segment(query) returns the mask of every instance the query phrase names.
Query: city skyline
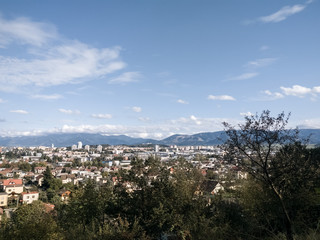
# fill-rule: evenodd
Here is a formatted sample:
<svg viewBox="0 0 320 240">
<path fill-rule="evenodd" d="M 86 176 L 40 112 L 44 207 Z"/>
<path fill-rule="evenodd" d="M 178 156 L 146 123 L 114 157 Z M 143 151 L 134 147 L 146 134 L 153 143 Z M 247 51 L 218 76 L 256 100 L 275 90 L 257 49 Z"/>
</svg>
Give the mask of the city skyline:
<svg viewBox="0 0 320 240">
<path fill-rule="evenodd" d="M 244 116 L 261 112 L 267 109 L 274 115 L 283 111 L 291 114 L 289 127 L 320 128 L 320 118 L 318 110 L 320 91 L 320 70 L 318 66 L 320 61 L 319 1 L 223 1 L 131 1 L 36 1 L 29 2 L 3 2 L 0 13 L 0 136 L 24 136 L 48 133 L 82 133 L 123 134 L 133 137 L 161 139 L 174 134 L 190 134 L 223 130 L 222 121 L 237 124 Z"/>
</svg>

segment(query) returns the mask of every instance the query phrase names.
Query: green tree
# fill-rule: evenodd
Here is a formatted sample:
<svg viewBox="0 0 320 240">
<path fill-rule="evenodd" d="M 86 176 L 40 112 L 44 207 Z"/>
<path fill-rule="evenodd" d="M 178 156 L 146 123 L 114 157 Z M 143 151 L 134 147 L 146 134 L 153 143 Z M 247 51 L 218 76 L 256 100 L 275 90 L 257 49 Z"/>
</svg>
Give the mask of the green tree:
<svg viewBox="0 0 320 240">
<path fill-rule="evenodd" d="M 6 239 L 16 239 L 27 240 L 31 239 L 38 240 L 49 240 L 62 239 L 61 235 L 55 220 L 51 213 L 47 213 L 44 206 L 42 202 L 38 201 L 35 201 L 31 204 L 26 205 L 22 205 L 13 213 L 12 221 L 5 226 Z"/>
<path fill-rule="evenodd" d="M 317 168 L 313 163 L 307 153 L 305 146 L 298 142 L 298 131 L 285 128 L 290 117 L 282 113 L 275 117 L 270 116 L 270 111 L 263 111 L 260 116 L 258 114 L 245 117 L 245 123 L 238 125 L 238 129 L 225 122 L 224 124 L 226 132 L 228 138 L 226 142 L 226 150 L 253 178 L 259 184 L 271 194 L 268 199 L 275 202 L 279 215 L 277 224 L 280 225 L 280 230 L 284 229 L 287 240 L 293 240 L 294 225 L 294 221 L 299 213 L 296 209 L 295 203 L 297 199 L 307 195 L 304 193 L 308 193 L 312 190 L 309 186 L 312 182 L 312 176 L 317 172 Z"/>
<path fill-rule="evenodd" d="M 31 171 L 31 165 L 27 162 L 19 162 L 18 166 L 20 170 L 28 172 Z"/>
<path fill-rule="evenodd" d="M 51 168 L 50 170 L 49 166 L 47 166 L 46 169 L 43 174 L 43 179 L 42 188 L 45 190 L 49 188 L 50 188 L 54 178 L 53 177 L 52 173 L 51 172 Z"/>
<path fill-rule="evenodd" d="M 116 200 L 116 206 L 122 219 L 127 219 L 131 226 L 138 224 L 148 236 L 154 239 L 160 239 L 168 234 L 176 237 L 179 239 L 207 239 L 209 235 L 210 230 L 214 223 L 212 219 L 213 214 L 210 210 L 210 204 L 207 199 L 197 194 L 197 190 L 203 180 L 203 177 L 199 170 L 183 158 L 179 158 L 178 160 L 171 163 L 172 171 L 168 165 L 161 163 L 159 159 L 150 157 L 145 161 L 139 159 L 135 159 L 131 161 L 132 168 L 127 172 L 122 172 L 119 179 L 120 183 L 116 188 L 115 194 Z"/>
<path fill-rule="evenodd" d="M 65 229 L 65 234 L 67 239 L 92 239 L 99 234 L 107 223 L 109 219 L 106 214 L 110 199 L 111 199 L 111 190 L 106 186 L 98 186 L 93 180 L 89 180 L 84 187 L 85 188 L 80 188 L 73 192 L 68 204 L 61 206 L 61 210 L 59 213 L 59 217 L 62 228 Z"/>
</svg>

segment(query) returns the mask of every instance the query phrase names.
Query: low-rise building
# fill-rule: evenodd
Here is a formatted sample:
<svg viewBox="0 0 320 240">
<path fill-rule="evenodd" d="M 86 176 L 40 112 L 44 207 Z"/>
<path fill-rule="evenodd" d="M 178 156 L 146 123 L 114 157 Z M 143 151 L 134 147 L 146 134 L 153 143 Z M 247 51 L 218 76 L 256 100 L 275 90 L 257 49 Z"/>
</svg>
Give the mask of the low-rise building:
<svg viewBox="0 0 320 240">
<path fill-rule="evenodd" d="M 61 198 L 61 201 L 66 202 L 68 201 L 71 193 L 69 190 L 62 190 L 62 192 L 61 190 L 59 194 Z"/>
<path fill-rule="evenodd" d="M 23 184 L 22 179 L 3 179 L 1 184 L 0 186 L 2 190 L 9 194 L 13 192 L 17 194 L 19 194 L 23 192 Z"/>
<path fill-rule="evenodd" d="M 34 201 L 39 200 L 39 192 L 22 192 L 21 195 L 21 201 L 26 204 L 30 204 Z"/>
<path fill-rule="evenodd" d="M 4 192 L 1 192 L 0 195 L 0 207 L 4 207 L 8 205 L 8 194 Z"/>
</svg>

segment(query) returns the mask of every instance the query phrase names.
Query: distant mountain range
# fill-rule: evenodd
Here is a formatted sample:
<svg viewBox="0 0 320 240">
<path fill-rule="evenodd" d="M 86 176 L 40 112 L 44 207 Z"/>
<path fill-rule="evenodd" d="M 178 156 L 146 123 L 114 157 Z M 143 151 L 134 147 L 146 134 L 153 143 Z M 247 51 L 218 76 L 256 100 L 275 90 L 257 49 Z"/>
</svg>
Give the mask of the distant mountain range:
<svg viewBox="0 0 320 240">
<path fill-rule="evenodd" d="M 0 137 L 0 146 L 22 146 L 26 147 L 35 146 L 50 146 L 53 144 L 57 147 L 64 147 L 73 145 L 80 141 L 85 145 L 97 145 L 101 144 L 118 145 L 127 145 L 150 144 L 177 145 L 217 145 L 222 143 L 227 138 L 223 131 L 218 132 L 210 132 L 187 135 L 177 134 L 161 140 L 138 138 L 129 137 L 125 135 L 109 136 L 98 134 L 80 133 L 68 134 L 70 133 L 52 134 L 37 136 L 6 137 Z M 310 136 L 310 144 L 320 144 L 320 129 L 300 129 L 300 135 L 303 140 L 309 136 Z"/>
<path fill-rule="evenodd" d="M 103 144 L 116 145 L 120 145 L 125 144 L 123 145 L 143 144 L 141 143 L 156 141 L 152 140 L 140 138 L 134 138 L 123 135 L 111 136 L 107 136 L 99 134 L 79 133 L 62 133 L 60 134 L 52 134 L 37 136 L 32 136 L 10 137 L 0 137 L 0 146 L 23 146 L 27 147 L 34 146 L 50 146 L 53 144 L 57 147 L 64 147 L 71 146 L 78 143 L 80 141 L 85 145 L 96 145 Z"/>
</svg>

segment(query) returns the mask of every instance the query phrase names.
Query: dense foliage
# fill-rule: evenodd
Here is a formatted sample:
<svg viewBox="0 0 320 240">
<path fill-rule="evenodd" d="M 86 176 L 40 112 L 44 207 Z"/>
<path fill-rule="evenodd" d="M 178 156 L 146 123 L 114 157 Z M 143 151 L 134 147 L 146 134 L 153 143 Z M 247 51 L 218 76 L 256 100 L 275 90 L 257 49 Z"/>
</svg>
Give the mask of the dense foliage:
<svg viewBox="0 0 320 240">
<path fill-rule="evenodd" d="M 283 220 L 277 199 L 268 186 L 252 178 L 244 181 L 239 191 L 233 191 L 232 198 L 221 195 L 212 196 L 205 194 L 201 194 L 199 187 L 204 180 L 199 170 L 183 159 L 179 159 L 171 169 L 153 157 L 144 162 L 138 159 L 133 162 L 132 170 L 120 172 L 116 179 L 117 183 L 114 187 L 112 182 L 101 185 L 89 180 L 86 185 L 75 188 L 68 203 L 56 204 L 55 210 L 47 213 L 41 201 L 27 205 L 22 205 L 14 213 L 12 219 L 6 219 L 2 220 L 1 233 L 2 239 L 130 239 L 258 239 L 269 239 L 281 236 L 286 231 L 282 224 Z M 290 205 L 292 220 L 295 224 L 295 236 L 306 236 L 311 233 L 316 234 L 317 224 L 319 220 L 319 199 L 314 189 L 309 188 L 303 183 L 300 187 L 295 186 L 298 190 L 292 195 L 286 196 L 286 204 Z M 318 162 L 320 149 L 308 150 L 304 148 L 305 153 L 304 157 L 309 157 Z M 45 184 L 48 189 L 55 188 L 54 183 L 49 179 Z"/>
</svg>

